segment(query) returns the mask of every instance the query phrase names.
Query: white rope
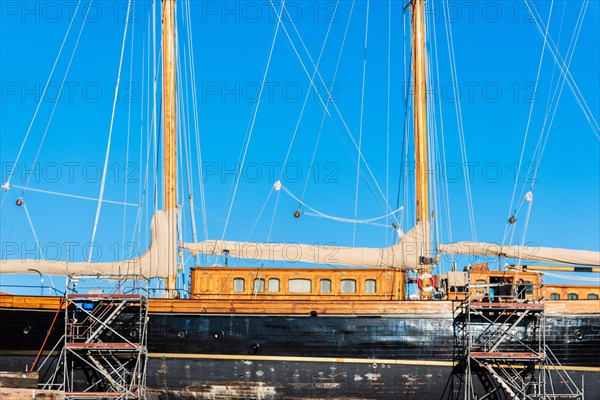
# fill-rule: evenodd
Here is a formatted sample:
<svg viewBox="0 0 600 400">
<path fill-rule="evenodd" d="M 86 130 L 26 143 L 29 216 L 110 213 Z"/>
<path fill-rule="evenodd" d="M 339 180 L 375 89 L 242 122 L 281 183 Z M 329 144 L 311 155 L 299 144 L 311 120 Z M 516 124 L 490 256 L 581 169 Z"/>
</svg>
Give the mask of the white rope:
<svg viewBox="0 0 600 400">
<path fill-rule="evenodd" d="M 29 225 L 30 228 L 34 237 L 36 245 L 38 249 L 41 259 L 41 260 L 45 260 L 44 258 L 42 249 L 39 240 L 32 222 L 30 214 L 27 207 L 27 204 L 24 202 L 22 205 L 24 209 Z"/>
<path fill-rule="evenodd" d="M 370 4 L 370 0 L 367 0 L 366 5 L 366 16 L 364 40 L 363 65 L 362 77 L 361 98 L 359 128 L 358 148 L 357 167 L 355 186 L 354 220 L 357 220 L 359 193 L 359 183 L 362 152 L 362 140 L 363 132 L 364 110 L 365 88 L 366 79 L 367 61 L 368 36 L 369 20 Z M 355 246 L 356 242 L 356 222 L 353 228 L 353 238 L 352 245 Z M 387 203 L 387 195 L 385 200 Z"/>
<path fill-rule="evenodd" d="M 329 219 L 340 222 L 353 223 L 365 224 L 383 219 L 398 212 L 402 210 L 402 207 L 396 210 L 393 210 L 385 215 L 367 219 L 353 219 L 333 216 L 322 212 L 310 206 L 301 200 L 296 196 L 288 189 L 283 185 L 279 187 L 292 198 L 303 206 L 307 208 L 317 215 L 321 217 Z"/>
<path fill-rule="evenodd" d="M 519 177 L 524 156 L 529 130 L 533 113 L 534 106 L 537 102 L 535 100 L 537 95 L 539 82 L 547 41 L 544 39 L 540 56 L 536 78 L 534 85 L 533 98 L 530 105 L 529 113 L 526 125 L 524 138 L 517 169 L 517 178 L 514 183 L 512 196 L 508 212 L 509 217 L 513 211 L 513 208 L 517 187 L 519 183 Z M 552 1 L 548 18 L 548 23 L 546 31 L 544 35 L 546 37 L 548 36 L 554 1 Z M 505 225 L 505 229 L 502 244 L 504 245 L 508 231 L 511 225 L 513 226 L 513 233 L 514 231 L 514 224 L 509 224 L 508 221 Z"/>
<path fill-rule="evenodd" d="M 446 226 L 448 233 L 448 241 L 453 243 L 452 236 L 452 231 L 451 214 L 449 193 L 448 184 L 448 179 L 441 179 L 442 185 L 441 189 L 444 197 L 446 220 Z M 442 103 L 441 98 L 441 94 L 438 90 L 433 92 L 438 94 L 438 113 L 440 122 L 439 126 L 440 130 L 438 137 L 440 138 L 441 146 L 441 165 L 443 166 L 447 165 L 446 157 L 444 124 Z M 433 42 L 435 58 L 435 67 L 437 82 L 440 82 L 440 74 L 437 39 L 436 24 L 432 22 L 433 32 Z M 431 15 L 435 15 L 435 2 L 430 2 L 432 10 Z"/>
<path fill-rule="evenodd" d="M 149 64 L 148 60 L 149 54 L 149 40 L 147 44 L 144 39 L 141 58 L 142 62 L 141 69 L 141 99 L 139 121 L 140 121 L 139 142 L 138 165 L 138 198 L 141 204 L 145 203 L 145 195 L 143 174 L 144 168 L 142 168 L 143 157 L 144 117 L 146 114 L 143 112 L 148 109 L 148 102 L 146 99 L 147 95 L 145 90 L 147 77 L 146 76 L 147 68 L 149 68 Z M 141 242 L 141 228 L 143 208 L 139 207 L 136 213 L 136 217 L 131 237 L 131 243 L 136 243 L 139 250 Z M 150 20 L 148 15 L 148 21 Z M 148 76 L 150 75 L 148 70 Z M 149 83 L 147 86 L 150 87 Z"/>
<path fill-rule="evenodd" d="M 393 229 L 393 227 L 388 223 L 366 222 L 359 220 L 350 219 L 346 220 L 340 220 L 333 218 L 330 216 L 322 215 L 317 213 L 311 212 L 303 212 L 302 215 L 305 216 L 315 217 L 320 218 L 333 220 L 339 222 L 351 223 L 356 224 L 361 224 L 386 228 Z"/>
<path fill-rule="evenodd" d="M 273 191 L 269 189 L 268 194 L 260 210 L 258 215 L 249 232 L 247 236 L 247 241 L 249 240 L 255 229 L 264 211 L 273 192 Z"/>
<path fill-rule="evenodd" d="M 398 190 L 396 206 L 400 207 L 400 188 L 402 187 L 403 200 L 401 204 L 405 205 L 409 204 L 409 190 L 408 167 L 409 163 L 408 146 L 408 135 L 410 124 L 409 112 L 411 104 L 409 100 L 411 69 L 408 65 L 408 60 L 411 56 L 410 52 L 407 48 L 407 13 L 402 12 L 403 32 L 403 61 L 404 89 L 403 93 L 404 109 L 404 119 L 402 139 L 401 162 L 399 174 Z M 399 226 L 406 230 L 408 223 L 408 213 L 401 211 L 400 220 Z"/>
<path fill-rule="evenodd" d="M 337 0 L 335 5 L 334 10 L 329 22 L 325 37 L 323 41 L 317 62 L 314 68 L 313 74 L 310 78 L 309 87 L 306 93 L 292 136 L 290 143 L 281 168 L 279 180 L 281 180 L 291 153 L 300 125 L 309 98 L 311 93 L 310 88 L 314 86 L 314 79 L 317 73 L 318 67 L 322 59 L 329 36 L 338 7 L 339 0 Z M 270 239 L 275 220 L 276 214 L 278 207 L 280 197 L 280 193 L 278 193 L 276 199 L 271 219 L 271 223 L 269 228 L 268 239 Z"/>
<path fill-rule="evenodd" d="M 530 219 L 531 211 L 533 203 L 533 196 L 532 192 L 528 192 L 525 196 L 524 199 L 529 203 L 528 206 L 523 230 L 522 234 L 521 247 L 523 247 L 525 243 L 526 235 Z M 520 265 L 522 261 L 522 255 L 520 252 L 519 255 L 518 264 Z"/>
<path fill-rule="evenodd" d="M 429 161 L 428 168 L 431 170 L 429 180 L 432 183 L 439 182 L 438 176 L 439 170 L 438 165 L 439 145 L 437 140 L 439 136 L 438 129 L 435 102 L 436 98 L 433 96 L 427 96 L 427 104 L 429 112 L 427 114 L 427 124 L 429 128 L 429 133 L 426 138 L 427 140 L 427 156 Z M 437 211 L 440 207 L 440 195 L 439 186 L 435 184 L 430 184 L 430 194 L 432 205 L 430 211 L 431 225 L 430 236 L 435 239 L 432 242 L 435 249 L 435 244 L 441 242 L 441 224 L 439 223 L 441 213 Z M 437 53 L 426 59 L 427 65 L 427 82 L 431 85 L 435 71 L 431 66 L 430 58 L 435 58 L 437 62 Z M 434 41 L 433 35 L 435 31 L 431 30 L 426 30 L 426 43 L 428 44 L 427 55 L 431 55 L 431 48 Z M 433 9 L 425 11 L 426 18 L 430 15 L 434 16 Z M 433 2 L 430 6 L 433 7 Z"/>
<path fill-rule="evenodd" d="M 329 104 L 332 100 L 331 93 L 328 93 L 328 100 L 325 106 L 322 117 L 317 137 L 308 170 L 301 197 L 301 199 L 304 199 L 315 161 L 316 155 L 324 125 L 325 120 L 328 115 Z M 341 61 L 342 54 L 345 47 L 346 40 L 355 4 L 355 0 L 352 0 L 349 12 L 348 20 L 346 24 L 345 29 L 340 48 L 332 80 L 332 85 L 335 84 Z"/>
<path fill-rule="evenodd" d="M 59 196 L 84 200 L 99 201 L 106 203 L 127 206 L 140 207 L 141 205 L 139 204 L 124 202 L 109 200 L 90 197 L 71 194 L 41 189 L 31 188 L 32 187 L 27 188 L 17 185 L 12 186 L 17 189 L 26 189 L 29 191 Z"/>
<path fill-rule="evenodd" d="M 310 76 L 305 64 L 300 55 L 287 29 L 283 23 L 282 28 L 303 70 L 307 76 Z M 387 202 L 387 200 L 368 163 L 362 154 L 360 154 L 361 159 L 365 166 L 381 197 L 386 203 L 386 207 L 391 210 L 390 206 Z M 306 45 L 299 32 L 289 11 L 285 9 L 291 24 L 310 62 L 314 66 L 315 64 Z M 339 108 L 335 102 L 333 102 L 333 106 L 337 115 L 340 119 L 354 147 L 358 150 L 358 145 Z M 322 85 L 327 94 L 327 98 L 333 98 L 328 86 L 317 69 L 317 74 Z M 314 87 L 316 95 L 330 117 L 332 117 L 318 89 Z M 274 10 L 275 6 L 272 0 L 269 2 Z"/>
<path fill-rule="evenodd" d="M 95 219 L 93 227 L 89 254 L 88 255 L 88 262 L 91 262 L 97 228 L 100 214 L 102 206 L 108 168 L 109 159 L 115 114 L 119 91 L 120 81 L 126 41 L 128 28 L 130 21 L 129 19 L 131 6 L 133 0 L 129 0 L 126 13 L 127 17 L 125 25 L 121 49 L 120 59 L 112 111 L 107 146 L 103 170 L 102 178 Z"/>
<path fill-rule="evenodd" d="M 190 1 L 186 1 L 186 6 L 187 34 L 189 46 L 188 48 L 190 64 L 191 85 L 192 97 L 192 105 L 196 151 L 196 156 L 199 179 L 200 195 L 201 208 L 203 223 L 203 229 L 204 237 L 208 239 L 208 222 L 206 216 L 206 204 L 204 180 L 202 165 L 202 158 L 200 134 L 197 98 L 196 78 L 193 45 L 192 26 L 192 22 L 190 6 Z"/>
<path fill-rule="evenodd" d="M 463 121 L 462 118 L 462 110 L 460 98 L 457 92 L 457 85 L 453 84 L 453 91 L 456 99 L 455 106 L 455 112 L 456 116 L 460 148 L 463 165 L 465 166 L 463 175 L 467 200 L 467 204 L 472 238 L 476 242 L 476 228 L 472 195 L 470 184 L 470 175 L 468 165 Z M 452 27 L 450 21 L 449 0 L 444 0 L 444 17 L 446 32 L 447 44 L 450 61 L 450 70 L 453 82 L 459 82 L 456 67 L 455 53 L 453 40 Z"/>
<path fill-rule="evenodd" d="M 273 52 L 278 35 L 279 29 L 283 25 L 281 18 L 282 13 L 285 7 L 285 0 L 283 0 L 281 4 L 280 10 L 277 14 L 277 21 L 266 64 L 255 108 L 253 113 L 249 130 L 240 165 L 240 171 L 242 171 L 244 167 L 247 153 L 254 129 L 256 119 L 263 92 L 271 61 Z M 221 239 L 222 241 L 224 239 L 229 222 L 232 210 L 236 197 L 237 192 L 242 174 L 237 174 L 232 197 L 228 211 Z"/>
<path fill-rule="evenodd" d="M 129 84 L 129 96 L 128 107 L 127 124 L 126 147 L 125 173 L 124 192 L 124 197 L 123 202 L 127 202 L 129 180 L 127 171 L 129 166 L 131 131 L 131 107 L 133 91 L 133 85 Z M 133 24 L 132 31 L 130 53 L 130 61 L 129 78 L 130 82 L 133 82 L 133 60 L 135 37 L 135 24 Z M 126 243 L 125 242 L 127 209 L 124 205 L 123 210 L 122 244 Z"/>
<path fill-rule="evenodd" d="M 36 106 L 34 113 L 27 130 L 24 138 L 5 184 L 7 188 L 10 187 L 10 180 L 14 173 L 17 164 L 28 138 L 36 118 L 42 102 L 44 98 L 58 62 L 60 58 L 65 44 L 76 16 L 78 15 L 78 10 L 82 0 L 79 0 L 75 9 L 67 30 L 62 42 L 48 78 L 44 86 L 44 88 Z M 83 23 L 85 25 L 85 19 Z M 89 12 L 89 5 L 88 10 Z"/>
<path fill-rule="evenodd" d="M 540 168 L 534 166 L 539 166 L 546 148 L 550 133 L 562 94 L 565 82 L 565 76 L 561 75 L 560 80 L 548 102 L 548 109 L 553 109 L 548 111 L 545 116 L 542 128 L 542 133 L 540 134 L 536 148 L 537 157 L 535 162 L 530 165 L 527 177 L 532 171 L 531 191 L 536 183 L 536 178 Z M 574 54 L 575 48 L 577 44 L 587 9 L 588 1 L 583 2 L 573 35 L 570 42 L 566 57 L 566 67 L 569 68 Z"/>
<path fill-rule="evenodd" d="M 391 39 L 392 17 L 391 19 L 392 11 L 392 1 L 388 0 L 388 22 L 387 49 L 387 81 L 386 122 L 386 152 L 385 169 L 386 173 L 385 178 L 385 189 L 386 201 L 389 202 L 389 174 L 390 152 L 390 118 L 391 96 Z M 388 244 L 388 232 L 386 229 L 385 243 Z M 386 216 L 386 224 L 389 222 Z"/>
<path fill-rule="evenodd" d="M 561 73 L 564 75 L 569 87 L 573 93 L 576 101 L 582 110 L 596 137 L 600 140 L 600 128 L 591 111 L 569 69 L 561 55 L 559 50 L 551 36 L 544 37 L 544 41 L 546 42 L 555 62 L 558 66 Z M 534 20 L 539 32 L 543 33 L 545 29 L 544 23 L 541 19 L 538 10 L 533 4 L 530 4 L 530 0 L 524 0 L 527 7 Z"/>
<path fill-rule="evenodd" d="M 531 177 L 531 184 L 528 191 L 532 192 L 536 182 L 536 178 L 539 171 L 539 167 L 545 150 L 561 96 L 563 91 L 566 78 L 565 74 L 561 74 L 559 81 L 554 89 L 552 96 L 549 96 L 548 104 L 544 119 L 543 124 L 534 153 L 533 158 L 536 160 L 530 164 L 525 176 Z M 569 68 L 571 63 L 581 30 L 587 9 L 588 1 L 584 1 L 582 5 L 570 43 L 567 51 L 565 68 Z M 526 198 L 525 193 L 526 185 L 523 185 L 520 195 L 522 199 L 517 209 L 516 214 L 518 214 Z M 531 207 L 530 203 L 527 213 L 526 224 L 523 230 L 523 242 L 527 229 L 527 224 Z M 514 235 L 516 226 L 513 226 L 511 233 L 511 242 Z M 547 27 L 551 24 L 549 16 Z M 561 33 L 562 31 L 562 23 L 561 25 Z M 545 40 L 544 46 L 547 44 Z"/>
<path fill-rule="evenodd" d="M 92 2 L 90 2 L 86 11 L 83 22 L 81 26 L 71 55 L 60 86 L 57 97 L 57 101 L 54 102 L 51 113 L 48 120 L 33 162 L 34 169 L 40 154 L 52 121 L 54 115 L 57 108 L 59 102 L 58 100 L 62 94 L 63 88 L 64 90 L 64 85 L 71 67 L 73 60 L 85 26 L 87 21 Z M 23 195 L 26 191 L 33 174 L 29 174 L 24 187 Z"/>
</svg>

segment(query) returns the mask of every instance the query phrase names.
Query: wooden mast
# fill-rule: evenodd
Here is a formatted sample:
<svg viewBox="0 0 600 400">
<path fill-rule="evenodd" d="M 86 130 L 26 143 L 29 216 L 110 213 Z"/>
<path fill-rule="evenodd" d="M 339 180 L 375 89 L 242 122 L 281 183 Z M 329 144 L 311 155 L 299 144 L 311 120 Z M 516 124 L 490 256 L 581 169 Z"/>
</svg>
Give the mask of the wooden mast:
<svg viewBox="0 0 600 400">
<path fill-rule="evenodd" d="M 176 95 L 175 91 L 176 79 L 175 20 L 175 6 L 176 0 L 162 0 L 162 117 L 163 139 L 163 210 L 174 210 L 177 206 L 176 129 Z M 165 280 L 165 295 L 172 298 L 175 294 L 177 270 L 175 264 L 175 257 L 171 257 L 174 263 L 168 267 L 172 275 Z M 176 232 L 169 232 L 173 236 Z"/>
<path fill-rule="evenodd" d="M 427 144 L 427 87 L 425 33 L 425 0 L 412 0 L 412 58 L 413 94 L 414 135 L 416 198 L 416 218 L 417 224 L 424 223 L 429 220 Z M 430 274 L 431 265 L 423 265 L 420 274 Z M 432 284 L 430 279 L 421 275 L 424 287 Z M 421 290 L 421 298 L 429 298 L 431 293 Z M 429 237 L 424 238 L 428 241 Z"/>
<path fill-rule="evenodd" d="M 427 88 L 425 58 L 425 31 L 424 8 L 425 0 L 413 0 L 412 29 L 412 56 L 413 90 L 414 128 L 415 159 L 416 181 L 416 216 L 417 222 L 427 221 L 429 217 L 428 190 L 427 161 L 427 98 L 426 94 Z"/>
</svg>

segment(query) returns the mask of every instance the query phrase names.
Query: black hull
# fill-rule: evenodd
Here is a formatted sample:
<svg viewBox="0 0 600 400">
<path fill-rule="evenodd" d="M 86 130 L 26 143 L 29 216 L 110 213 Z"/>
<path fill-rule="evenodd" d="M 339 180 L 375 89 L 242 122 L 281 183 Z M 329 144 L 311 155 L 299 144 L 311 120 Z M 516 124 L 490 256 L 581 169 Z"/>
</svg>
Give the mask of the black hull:
<svg viewBox="0 0 600 400">
<path fill-rule="evenodd" d="M 457 399 L 463 396 L 462 372 L 459 366 L 455 366 L 455 322 L 450 315 L 406 316 L 368 316 L 354 315 L 332 316 L 275 316 L 232 314 L 226 315 L 153 313 L 150 317 L 148 340 L 148 380 L 149 398 L 170 399 L 222 398 L 231 399 Z M 600 391 L 600 364 L 594 355 L 600 347 L 600 318 L 596 316 L 570 316 L 547 316 L 547 342 L 578 386 L 584 378 L 586 395 L 597 395 Z M 1 334 L 0 370 L 21 371 L 32 364 L 35 353 L 39 348 L 55 313 L 30 310 L 5 310 L 0 310 L 3 328 Z M 483 395 L 493 389 L 496 384 L 482 373 L 475 380 L 478 392 Z M 63 332 L 63 321 L 61 315 L 46 349 L 51 348 Z M 553 376 L 554 391 L 564 393 L 564 382 L 557 376 Z M 130 322 L 125 314 L 118 322 L 123 333 L 128 332 Z M 528 325 L 517 327 L 526 338 L 534 334 Z M 506 341 L 505 350 L 511 351 L 511 341 Z M 505 399 L 499 393 L 496 399 Z"/>
</svg>

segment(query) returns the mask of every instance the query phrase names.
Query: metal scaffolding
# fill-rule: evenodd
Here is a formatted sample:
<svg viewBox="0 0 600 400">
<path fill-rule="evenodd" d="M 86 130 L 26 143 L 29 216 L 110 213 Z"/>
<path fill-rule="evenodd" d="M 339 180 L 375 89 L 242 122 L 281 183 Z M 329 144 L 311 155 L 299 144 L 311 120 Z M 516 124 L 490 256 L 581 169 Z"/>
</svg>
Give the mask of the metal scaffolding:
<svg viewBox="0 0 600 400">
<path fill-rule="evenodd" d="M 454 320 L 458 370 L 462 375 L 462 380 L 464 400 L 502 399 L 521 400 L 556 400 L 561 399 L 584 400 L 584 394 L 571 379 L 546 344 L 545 300 L 543 296 L 530 296 L 526 299 L 524 293 L 516 293 L 520 290 L 508 290 L 509 296 L 496 296 L 493 300 L 480 295 L 489 292 L 487 285 L 477 285 L 474 291 L 455 309 Z M 551 374 L 556 374 L 564 384 L 561 388 L 553 388 Z M 484 396 L 477 397 L 476 393 L 486 392 Z M 531 293 L 540 294 L 541 290 L 537 289 Z M 564 393 L 555 393 L 557 389 Z"/>
<path fill-rule="evenodd" d="M 148 311 L 147 300 L 144 296 L 136 294 L 67 294 L 65 298 L 65 330 L 63 347 L 60 360 L 57 364 L 55 376 L 62 375 L 63 381 L 62 388 L 65 392 L 65 400 L 87 399 L 145 399 L 147 351 L 147 331 Z"/>
</svg>

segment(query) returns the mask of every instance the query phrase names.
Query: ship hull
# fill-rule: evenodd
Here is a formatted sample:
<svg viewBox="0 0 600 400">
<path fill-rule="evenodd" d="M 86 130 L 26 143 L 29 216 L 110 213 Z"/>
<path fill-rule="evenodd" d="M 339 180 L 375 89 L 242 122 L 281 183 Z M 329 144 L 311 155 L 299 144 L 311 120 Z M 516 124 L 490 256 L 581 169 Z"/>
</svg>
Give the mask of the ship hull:
<svg viewBox="0 0 600 400">
<path fill-rule="evenodd" d="M 330 315 L 304 313 L 300 315 L 186 312 L 151 312 L 148 327 L 148 398 L 161 399 L 376 399 L 457 399 L 463 396 L 463 378 L 455 343 L 456 320 L 440 306 L 440 313 L 372 315 L 362 313 Z M 598 361 L 591 356 L 600 346 L 600 317 L 596 314 L 570 315 L 564 313 L 546 316 L 546 340 L 577 385 L 584 381 L 586 394 L 600 394 L 600 370 Z M 0 370 L 22 371 L 31 366 L 56 313 L 50 310 L 0 308 L 1 334 Z M 497 383 L 483 374 L 474 377 L 475 390 L 482 395 L 497 387 Z M 60 312 L 45 350 L 59 340 L 64 329 L 63 317 Z M 556 393 L 565 392 L 564 379 L 554 373 L 552 381 Z M 118 329 L 125 333 L 129 328 L 126 315 Z M 531 333 L 531 329 L 526 325 L 517 328 L 526 336 Z M 511 350 L 511 343 L 507 340 L 506 349 Z"/>
</svg>

